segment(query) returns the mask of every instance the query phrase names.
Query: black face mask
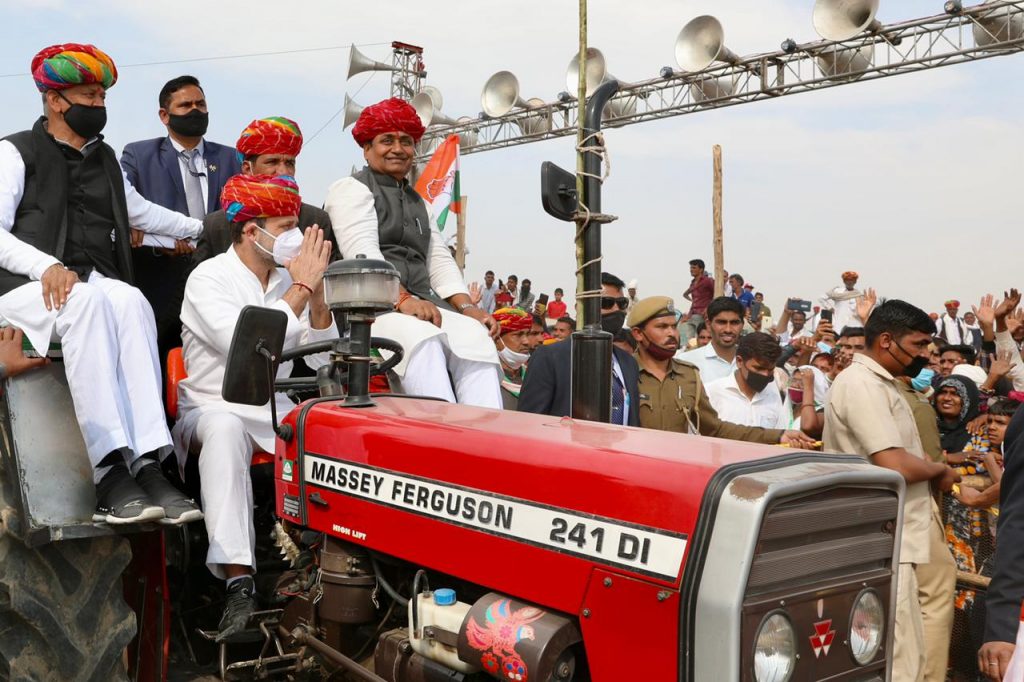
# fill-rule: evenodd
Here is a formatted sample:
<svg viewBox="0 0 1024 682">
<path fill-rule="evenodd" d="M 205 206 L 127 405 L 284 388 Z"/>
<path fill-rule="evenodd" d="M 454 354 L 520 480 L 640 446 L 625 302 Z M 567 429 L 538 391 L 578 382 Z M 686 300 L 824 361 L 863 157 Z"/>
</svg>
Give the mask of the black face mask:
<svg viewBox="0 0 1024 682">
<path fill-rule="evenodd" d="M 70 129 L 75 133 L 86 140 L 90 140 L 98 136 L 105 126 L 107 121 L 107 115 L 105 106 L 89 106 L 70 102 L 64 95 L 60 94 L 61 98 L 70 105 L 69 109 L 63 113 L 64 120 Z"/>
<path fill-rule="evenodd" d="M 747 385 L 757 393 L 762 391 L 774 380 L 774 376 L 762 374 L 747 370 L 747 374 L 744 378 Z"/>
<path fill-rule="evenodd" d="M 908 377 L 913 378 L 917 376 L 928 364 L 929 358 L 921 356 L 913 356 L 911 362 L 903 367 L 901 374 Z M 911 355 L 899 343 L 894 340 L 895 345 L 906 355 Z M 892 353 L 891 348 L 887 350 L 891 356 L 899 362 L 903 362 Z"/>
<path fill-rule="evenodd" d="M 168 126 L 175 132 L 185 137 L 201 137 L 207 132 L 209 120 L 207 112 L 203 112 L 197 109 L 193 109 L 184 115 L 168 114 L 169 120 Z"/>
<path fill-rule="evenodd" d="M 601 321 L 601 326 L 602 330 L 614 335 L 622 329 L 626 318 L 626 311 L 620 310 L 614 312 L 602 314 Z"/>
</svg>

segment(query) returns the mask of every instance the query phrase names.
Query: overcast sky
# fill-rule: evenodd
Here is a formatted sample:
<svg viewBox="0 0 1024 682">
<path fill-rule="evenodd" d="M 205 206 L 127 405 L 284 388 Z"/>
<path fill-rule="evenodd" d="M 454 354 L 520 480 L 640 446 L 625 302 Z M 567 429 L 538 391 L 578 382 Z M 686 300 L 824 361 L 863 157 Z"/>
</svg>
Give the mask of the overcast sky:
<svg viewBox="0 0 1024 682">
<path fill-rule="evenodd" d="M 861 283 L 935 311 L 951 296 L 969 303 L 984 293 L 1020 285 L 1023 131 L 1021 127 L 1023 56 L 1016 55 L 622 128 L 607 133 L 613 168 L 603 194 L 604 209 L 621 219 L 605 229 L 605 269 L 638 282 L 641 295 L 680 295 L 688 283 L 687 260 L 701 256 L 711 268 L 711 146 L 724 147 L 726 268 L 752 281 L 778 311 L 785 296 L 820 297 L 849 268 L 862 273 Z M 552 100 L 564 86 L 565 67 L 577 48 L 576 3 L 569 0 L 458 3 L 310 1 L 298 2 L 178 2 L 0 0 L 0 16 L 7 27 L 0 51 L 0 136 L 30 127 L 41 109 L 28 69 L 32 54 L 54 42 L 94 42 L 120 66 L 120 79 L 108 96 L 107 141 L 119 152 L 127 142 L 166 134 L 157 117 L 157 94 L 164 81 L 187 72 L 202 80 L 211 111 L 209 139 L 231 145 L 252 118 L 281 114 L 298 120 L 307 138 L 297 173 L 304 200 L 319 205 L 329 184 L 362 163 L 361 153 L 337 118 L 310 139 L 338 111 L 346 91 L 365 106 L 388 96 L 388 74 L 360 75 L 346 83 L 347 49 L 133 67 L 142 63 L 355 44 L 373 58 L 389 62 L 392 39 L 422 45 L 430 83 L 443 91 L 447 116 L 476 115 L 481 87 L 492 72 L 508 68 L 519 76 L 523 96 Z M 572 139 L 563 139 L 464 156 L 462 191 L 469 196 L 467 279 L 481 279 L 485 269 L 532 278 L 537 292 L 574 288 L 573 226 L 550 219 L 539 204 L 539 166 L 545 159 L 573 168 Z M 637 2 L 590 1 L 590 44 L 603 50 L 611 72 L 624 81 L 648 79 L 673 61 L 674 36 L 691 17 L 712 12 L 723 22 L 729 47 L 740 55 L 775 49 L 785 37 L 812 41 L 811 0 L 645 0 Z M 942 0 L 884 0 L 878 17 L 886 23 L 941 13 Z"/>
</svg>

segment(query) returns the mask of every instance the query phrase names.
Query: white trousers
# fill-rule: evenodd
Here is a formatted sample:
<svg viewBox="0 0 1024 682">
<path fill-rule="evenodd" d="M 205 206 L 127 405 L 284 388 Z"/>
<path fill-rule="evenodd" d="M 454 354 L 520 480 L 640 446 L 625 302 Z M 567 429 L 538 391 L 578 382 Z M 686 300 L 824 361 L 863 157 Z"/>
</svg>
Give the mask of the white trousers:
<svg viewBox="0 0 1024 682">
<path fill-rule="evenodd" d="M 198 464 L 201 482 L 201 498 L 209 544 L 206 565 L 217 578 L 226 578 L 222 565 L 229 564 L 248 566 L 255 571 L 255 533 L 253 517 L 254 502 L 250 470 L 254 444 L 241 418 L 227 411 L 204 410 L 198 419 L 192 440 L 192 451 L 199 450 Z"/>
<path fill-rule="evenodd" d="M 436 336 L 423 341 L 409 354 L 402 383 L 403 389 L 410 394 L 437 397 L 452 402 L 496 409 L 502 409 L 500 378 L 495 365 L 491 363 L 463 359 L 454 354 L 444 342 L 444 336 Z"/>
<path fill-rule="evenodd" d="M 66 375 L 80 429 L 93 467 L 113 450 L 123 447 L 131 451 L 131 459 L 155 450 L 166 450 L 171 442 L 163 411 L 159 363 L 157 357 L 156 330 L 152 308 L 137 288 L 94 272 L 87 283 L 81 282 L 74 285 L 64 306 L 59 310 L 47 311 L 43 303 L 41 282 L 30 282 L 0 297 L 0 317 L 10 324 L 22 328 L 36 349 L 44 352 L 53 336 L 61 341 Z"/>
</svg>

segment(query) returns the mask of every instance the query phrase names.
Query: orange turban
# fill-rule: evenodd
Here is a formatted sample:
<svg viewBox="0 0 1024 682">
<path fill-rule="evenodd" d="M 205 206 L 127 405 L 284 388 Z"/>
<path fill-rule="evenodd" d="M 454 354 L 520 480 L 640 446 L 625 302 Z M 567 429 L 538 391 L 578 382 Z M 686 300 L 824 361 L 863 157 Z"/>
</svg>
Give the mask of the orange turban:
<svg viewBox="0 0 1024 682">
<path fill-rule="evenodd" d="M 242 132 L 236 144 L 236 148 L 243 158 L 247 158 L 265 154 L 280 154 L 292 156 L 297 156 L 301 151 L 303 140 L 301 130 L 296 122 L 284 117 L 269 117 L 252 121 Z"/>
<path fill-rule="evenodd" d="M 221 190 L 221 205 L 231 222 L 243 222 L 251 219 L 290 216 L 298 216 L 301 205 L 301 198 L 298 191 L 298 186 L 293 177 L 289 176 L 253 175 L 238 174 L 230 178 Z"/>
</svg>

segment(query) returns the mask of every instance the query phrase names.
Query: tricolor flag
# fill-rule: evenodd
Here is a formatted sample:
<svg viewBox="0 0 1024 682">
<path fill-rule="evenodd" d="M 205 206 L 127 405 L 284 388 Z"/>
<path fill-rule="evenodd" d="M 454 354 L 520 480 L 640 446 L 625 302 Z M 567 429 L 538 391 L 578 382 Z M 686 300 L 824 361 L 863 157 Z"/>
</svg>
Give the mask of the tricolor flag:
<svg viewBox="0 0 1024 682">
<path fill-rule="evenodd" d="M 460 213 L 460 199 L 459 140 L 458 135 L 450 135 L 436 150 L 420 176 L 415 188 L 430 207 L 439 228 L 443 232 L 449 213 Z"/>
</svg>

